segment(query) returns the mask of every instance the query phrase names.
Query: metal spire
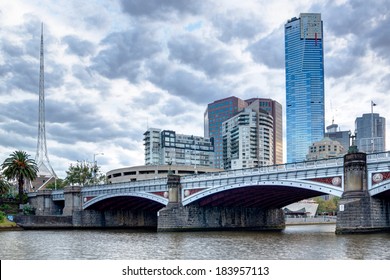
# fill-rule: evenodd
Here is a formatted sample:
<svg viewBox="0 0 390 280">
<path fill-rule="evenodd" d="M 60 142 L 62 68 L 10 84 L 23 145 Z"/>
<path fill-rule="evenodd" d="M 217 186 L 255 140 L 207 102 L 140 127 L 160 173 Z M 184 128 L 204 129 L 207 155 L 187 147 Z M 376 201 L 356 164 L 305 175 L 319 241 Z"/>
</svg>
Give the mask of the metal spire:
<svg viewBox="0 0 390 280">
<path fill-rule="evenodd" d="M 51 165 L 48 157 L 46 141 L 45 120 L 45 107 L 44 84 L 44 63 L 43 40 L 43 22 L 41 28 L 41 34 L 40 57 L 40 66 L 39 89 L 39 116 L 38 133 L 38 137 L 37 150 L 35 160 L 37 164 L 39 169 L 38 176 L 57 177 Z"/>
</svg>

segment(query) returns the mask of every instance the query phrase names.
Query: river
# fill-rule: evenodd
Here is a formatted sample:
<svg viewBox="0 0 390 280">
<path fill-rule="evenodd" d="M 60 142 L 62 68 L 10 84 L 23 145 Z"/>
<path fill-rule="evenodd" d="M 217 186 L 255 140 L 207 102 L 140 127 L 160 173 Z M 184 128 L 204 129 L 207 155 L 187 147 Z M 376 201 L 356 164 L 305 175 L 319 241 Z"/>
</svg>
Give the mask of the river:
<svg viewBox="0 0 390 280">
<path fill-rule="evenodd" d="M 196 232 L 161 233 L 146 231 L 122 230 L 48 230 L 0 231 L 0 259 L 5 260 L 122 260 L 126 259 L 143 260 L 153 259 L 168 260 L 298 260 L 390 260 L 390 233 L 342 235 L 335 235 L 335 224 L 324 224 L 320 225 L 301 225 L 287 226 L 285 230 L 278 232 Z"/>
</svg>

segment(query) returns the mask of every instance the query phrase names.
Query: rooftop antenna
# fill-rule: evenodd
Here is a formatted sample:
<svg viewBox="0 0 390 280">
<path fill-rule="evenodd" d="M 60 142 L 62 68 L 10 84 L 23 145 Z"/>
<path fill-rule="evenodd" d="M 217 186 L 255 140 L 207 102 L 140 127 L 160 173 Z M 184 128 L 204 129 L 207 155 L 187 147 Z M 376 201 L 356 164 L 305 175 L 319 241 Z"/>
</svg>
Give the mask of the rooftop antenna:
<svg viewBox="0 0 390 280">
<path fill-rule="evenodd" d="M 41 25 L 41 34 L 40 57 L 40 65 L 39 88 L 39 114 L 38 131 L 38 135 L 37 150 L 35 160 L 37 164 L 38 168 L 38 176 L 50 177 L 46 182 L 48 182 L 53 176 L 56 180 L 57 177 L 50 163 L 48 156 L 46 140 L 45 121 L 45 107 L 44 84 L 44 62 L 43 39 L 43 22 Z M 44 184 L 43 185 L 38 188 L 43 188 Z"/>
</svg>

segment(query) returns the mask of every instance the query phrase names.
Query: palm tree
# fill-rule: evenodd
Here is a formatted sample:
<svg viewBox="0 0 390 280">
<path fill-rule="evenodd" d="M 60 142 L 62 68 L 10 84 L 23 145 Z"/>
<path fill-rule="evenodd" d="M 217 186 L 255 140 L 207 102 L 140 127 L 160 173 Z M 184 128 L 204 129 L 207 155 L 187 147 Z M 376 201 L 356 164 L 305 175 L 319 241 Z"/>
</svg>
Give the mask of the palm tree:
<svg viewBox="0 0 390 280">
<path fill-rule="evenodd" d="M 10 185 L 8 181 L 4 179 L 2 175 L 0 173 L 0 195 L 3 195 L 8 193 L 10 188 Z"/>
<path fill-rule="evenodd" d="M 3 174 L 7 180 L 15 179 L 18 181 L 19 197 L 19 203 L 22 204 L 23 202 L 23 187 L 26 179 L 33 181 L 37 176 L 38 171 L 38 167 L 34 160 L 29 158 L 30 156 L 26 152 L 22 151 L 16 151 L 11 154 L 9 158 L 5 159 L 2 165 Z"/>
</svg>

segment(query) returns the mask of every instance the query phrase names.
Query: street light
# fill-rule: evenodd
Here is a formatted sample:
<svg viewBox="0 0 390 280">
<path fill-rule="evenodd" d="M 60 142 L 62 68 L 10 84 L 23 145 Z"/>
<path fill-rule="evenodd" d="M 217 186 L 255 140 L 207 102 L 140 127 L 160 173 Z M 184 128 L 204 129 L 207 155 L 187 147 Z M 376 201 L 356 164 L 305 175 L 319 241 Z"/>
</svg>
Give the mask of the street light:
<svg viewBox="0 0 390 280">
<path fill-rule="evenodd" d="M 97 163 L 96 156 L 100 155 L 104 155 L 104 153 L 95 153 L 93 156 L 93 177 L 95 182 L 96 177 L 96 173 Z"/>
<path fill-rule="evenodd" d="M 373 107 L 377 105 L 372 101 L 371 102 L 371 134 L 372 148 L 372 152 L 373 154 L 375 150 L 374 137 L 374 120 Z"/>
</svg>

